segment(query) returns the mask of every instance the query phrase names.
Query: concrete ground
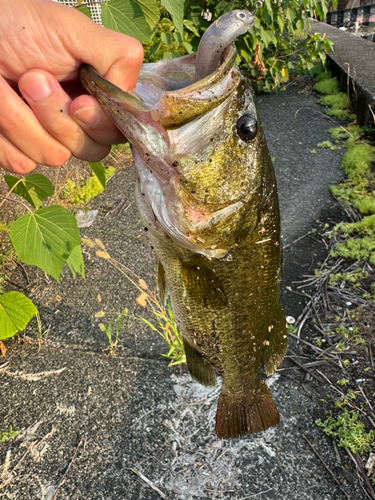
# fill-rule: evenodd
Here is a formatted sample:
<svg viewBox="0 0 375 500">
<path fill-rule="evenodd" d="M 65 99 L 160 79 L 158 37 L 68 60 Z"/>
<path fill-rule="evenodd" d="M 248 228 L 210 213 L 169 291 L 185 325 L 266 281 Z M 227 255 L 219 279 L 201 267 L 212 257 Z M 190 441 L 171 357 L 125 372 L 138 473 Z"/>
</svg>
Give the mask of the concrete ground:
<svg viewBox="0 0 375 500">
<path fill-rule="evenodd" d="M 334 450 L 332 443 L 315 424 L 316 418 L 325 417 L 317 402 L 325 393 L 317 381 L 303 383 L 303 375 L 293 370 L 279 371 L 268 381 L 282 419 L 279 426 L 257 435 L 231 441 L 219 440 L 214 434 L 214 420 L 219 389 L 207 389 L 191 381 L 185 367 L 170 368 L 160 355 L 166 350 L 161 340 L 134 316 L 147 313 L 135 301 L 139 293 L 124 276 L 89 249 L 85 249 L 86 281 L 63 273 L 60 285 L 29 268 L 13 273 L 12 280 L 20 286 L 31 289 L 30 296 L 40 311 L 44 334 L 39 344 L 36 325 L 27 328 L 27 339 L 7 341 L 8 355 L 0 363 L 0 432 L 11 428 L 23 431 L 17 438 L 0 444 L 0 498 L 19 500 L 102 500 L 210 499 L 311 500 L 366 499 L 345 458 Z M 325 116 L 309 86 L 303 83 L 276 94 L 258 98 L 260 113 L 278 179 L 285 249 L 282 294 L 285 314 L 297 317 L 304 304 L 304 298 L 297 294 L 295 281 L 312 272 L 322 252 L 318 243 L 305 236 L 318 218 L 329 213 L 335 203 L 329 195 L 329 185 L 343 177 L 338 167 L 342 152 L 316 148 L 318 143 L 327 139 L 332 122 Z M 100 210 L 94 225 L 82 231 L 82 235 L 103 241 L 107 252 L 154 287 L 154 258 L 137 212 L 134 200 L 134 171 L 130 168 L 118 172 L 109 182 L 108 191 L 90 204 Z M 126 307 L 129 311 L 116 356 L 109 356 L 107 339 L 97 323 L 107 321 Z M 331 469 L 348 496 L 342 493 L 304 439 L 304 434 Z M 126 200 L 122 213 L 108 212 L 115 202 Z M 107 314 L 99 320 L 94 315 L 101 310 Z M 299 350 L 292 340 L 290 353 Z"/>
</svg>

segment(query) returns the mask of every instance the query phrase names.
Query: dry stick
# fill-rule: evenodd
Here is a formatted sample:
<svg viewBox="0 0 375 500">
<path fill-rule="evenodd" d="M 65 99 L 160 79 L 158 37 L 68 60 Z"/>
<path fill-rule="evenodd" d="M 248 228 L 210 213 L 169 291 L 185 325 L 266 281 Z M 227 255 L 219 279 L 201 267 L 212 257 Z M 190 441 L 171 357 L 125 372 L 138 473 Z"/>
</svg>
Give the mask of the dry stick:
<svg viewBox="0 0 375 500">
<path fill-rule="evenodd" d="M 348 500 L 351 500 L 349 496 L 341 486 L 338 480 L 334 475 L 327 465 L 325 463 L 319 454 L 304 434 L 303 437 L 311 448 L 312 450 L 321 462 L 322 463 L 324 467 L 336 483 L 341 492 L 345 495 Z"/>
<path fill-rule="evenodd" d="M 373 356 L 372 351 L 371 344 L 369 344 L 368 347 L 369 354 L 370 360 L 370 364 L 373 372 L 374 370 L 375 372 L 374 367 Z"/>
<path fill-rule="evenodd" d="M 130 468 L 130 470 L 134 472 L 137 475 L 145 482 L 155 491 L 159 494 L 161 498 L 166 499 L 167 499 L 167 496 L 158 488 L 145 476 L 139 471 L 138 470 L 134 468 Z"/>
<path fill-rule="evenodd" d="M 310 375 L 312 377 L 314 376 L 313 373 L 304 366 L 299 363 L 298 361 L 291 357 L 289 357 L 290 360 L 300 368 Z"/>
<path fill-rule="evenodd" d="M 362 461 L 358 453 L 357 452 L 354 456 L 355 459 L 357 464 L 358 464 L 358 468 L 364 481 L 367 488 L 369 494 L 373 500 L 375 500 L 375 493 L 364 469 L 363 466 Z"/>
<path fill-rule="evenodd" d="M 283 250 L 288 247 L 299 241 L 304 238 L 310 234 L 311 234 L 311 231 L 309 231 L 309 232 L 302 236 L 298 238 L 292 242 L 284 246 L 283 245 Z"/>
<path fill-rule="evenodd" d="M 358 472 L 360 473 L 360 478 L 364 479 L 366 484 L 369 483 L 370 489 L 371 490 L 367 491 L 361 481 L 359 481 L 361 486 L 365 493 L 367 497 L 373 500 L 375 499 L 375 495 L 371 485 L 368 480 L 367 476 L 363 468 L 360 457 L 359 458 L 359 462 L 357 458 L 358 454 L 352 454 L 348 447 L 344 446 L 346 447 L 344 447 L 349 456 L 354 463 Z"/>
<path fill-rule="evenodd" d="M 74 462 L 79 448 L 82 444 L 82 443 L 86 442 L 87 438 L 83 439 L 85 440 L 81 439 L 76 448 L 72 458 L 68 466 L 68 467 L 63 476 L 55 491 L 51 500 L 55 500 L 59 491 L 59 490 L 65 481 L 65 479 L 71 467 Z"/>
<path fill-rule="evenodd" d="M 314 302 L 312 302 L 312 307 L 315 313 L 315 315 L 318 320 L 320 327 L 321 331 L 323 334 L 326 340 L 330 346 L 333 346 L 333 343 L 331 339 L 327 333 L 324 329 L 324 328 L 321 321 L 316 309 Z M 317 326 L 316 324 L 315 326 Z"/>
</svg>

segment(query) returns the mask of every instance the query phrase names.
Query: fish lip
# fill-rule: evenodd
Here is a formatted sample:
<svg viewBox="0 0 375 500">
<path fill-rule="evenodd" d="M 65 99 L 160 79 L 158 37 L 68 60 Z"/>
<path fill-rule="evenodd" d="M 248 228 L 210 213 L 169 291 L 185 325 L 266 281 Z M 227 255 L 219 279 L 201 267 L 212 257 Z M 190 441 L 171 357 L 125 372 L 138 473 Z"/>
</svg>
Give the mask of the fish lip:
<svg viewBox="0 0 375 500">
<path fill-rule="evenodd" d="M 158 122 L 166 130 L 177 128 L 191 121 L 200 115 L 215 107 L 228 98 L 235 88 L 237 78 L 230 79 L 227 87 L 219 89 L 219 93 L 211 98 L 204 97 L 198 98 L 206 91 L 220 84 L 234 66 L 237 53 L 235 47 L 231 44 L 224 52 L 223 60 L 216 71 L 204 78 L 177 90 L 161 90 L 159 101 L 152 105 L 145 103 L 140 94 L 133 91 L 124 91 L 101 76 L 92 65 L 84 63 L 80 69 L 80 78 L 84 88 L 99 101 L 105 109 L 115 102 L 121 105 L 123 111 L 139 115 L 145 113 L 149 114 L 153 121 Z M 161 61 L 157 63 L 151 63 L 144 65 L 146 69 L 140 72 L 139 81 L 142 81 L 142 75 L 149 76 L 147 68 L 158 65 Z M 192 101 L 199 102 L 200 106 L 187 112 L 191 105 Z M 181 57 L 171 61 L 171 67 L 174 60 L 177 69 Z M 187 58 L 192 56 L 184 56 Z M 159 76 L 163 78 L 163 74 Z"/>
</svg>

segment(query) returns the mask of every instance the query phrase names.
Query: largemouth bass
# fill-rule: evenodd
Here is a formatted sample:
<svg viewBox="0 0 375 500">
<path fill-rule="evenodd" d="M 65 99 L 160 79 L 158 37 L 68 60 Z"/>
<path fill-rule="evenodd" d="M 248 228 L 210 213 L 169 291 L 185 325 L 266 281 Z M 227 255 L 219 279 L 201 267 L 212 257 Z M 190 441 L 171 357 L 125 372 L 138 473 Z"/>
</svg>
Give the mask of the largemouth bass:
<svg viewBox="0 0 375 500">
<path fill-rule="evenodd" d="M 82 83 L 100 103 L 130 143 L 137 172 L 136 198 L 140 213 L 151 240 L 157 259 L 157 281 L 161 298 L 169 296 L 177 322 L 182 332 L 188 369 L 193 379 L 207 386 L 216 385 L 215 369 L 222 378 L 222 389 L 218 402 L 215 433 L 222 438 L 234 438 L 247 433 L 256 433 L 279 423 L 279 415 L 269 390 L 260 373 L 261 366 L 267 376 L 271 375 L 283 359 L 287 343 L 286 325 L 279 299 L 282 256 L 277 188 L 272 164 L 257 112 L 252 90 L 235 63 L 237 54 L 232 41 L 252 26 L 254 18 L 250 12 L 235 10 L 223 16 L 213 23 L 202 38 L 197 54 L 143 65 L 135 92 L 124 92 L 98 75 L 92 66 L 82 65 L 81 74 Z"/>
</svg>

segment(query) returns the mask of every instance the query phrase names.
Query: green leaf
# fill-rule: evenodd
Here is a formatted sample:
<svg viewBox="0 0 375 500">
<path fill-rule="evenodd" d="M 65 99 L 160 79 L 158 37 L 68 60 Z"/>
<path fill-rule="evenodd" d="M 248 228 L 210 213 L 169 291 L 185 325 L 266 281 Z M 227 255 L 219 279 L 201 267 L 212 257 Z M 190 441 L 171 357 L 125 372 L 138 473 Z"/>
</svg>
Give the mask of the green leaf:
<svg viewBox="0 0 375 500">
<path fill-rule="evenodd" d="M 89 162 L 89 164 L 94 173 L 98 179 L 104 190 L 105 188 L 106 190 L 106 182 L 105 169 L 101 162 Z"/>
<path fill-rule="evenodd" d="M 70 255 L 67 261 L 67 264 L 74 278 L 76 278 L 76 273 L 77 273 L 81 275 L 83 279 L 85 279 L 84 266 L 84 265 L 81 246 L 77 245 L 73 250 Z"/>
<path fill-rule="evenodd" d="M 91 12 L 87 5 L 81 5 L 76 9 L 78 10 L 84 14 L 91 19 L 92 19 Z"/>
<path fill-rule="evenodd" d="M 156 0 L 136 0 L 137 2 L 140 6 L 145 17 L 147 23 L 152 30 L 158 22 L 160 18 L 160 10 Z"/>
<path fill-rule="evenodd" d="M 0 223 L 0 232 L 9 232 L 10 230 L 10 228 L 6 225 L 2 223 Z"/>
<path fill-rule="evenodd" d="M 199 32 L 197 30 L 192 21 L 184 19 L 183 23 L 186 28 L 197 36 L 200 36 Z"/>
<path fill-rule="evenodd" d="M 27 264 L 38 266 L 45 272 L 53 277 L 59 282 L 60 273 L 63 266 L 76 246 L 80 244 L 80 236 L 79 231 L 75 217 L 66 209 L 57 205 L 42 208 L 32 213 L 29 213 L 17 219 L 12 225 L 10 233 L 10 238 L 19 258 Z"/>
<path fill-rule="evenodd" d="M 17 194 L 27 201 L 35 208 L 39 208 L 43 201 L 48 196 L 53 196 L 54 192 L 54 188 L 50 180 L 42 174 L 31 174 L 21 179 L 10 175 L 5 175 L 4 179 L 10 189 L 18 182 L 17 186 L 13 189 L 13 193 Z"/>
<path fill-rule="evenodd" d="M 150 42 L 150 30 L 140 5 L 133 0 L 111 0 L 108 2 L 101 2 L 102 18 L 103 25 L 108 28 L 131 36 L 142 42 Z"/>
<path fill-rule="evenodd" d="M 0 339 L 5 339 L 11 337 L 19 331 L 23 330 L 35 314 L 37 314 L 37 310 L 33 303 L 24 294 L 14 291 L 12 291 L 0 296 Z"/>
<path fill-rule="evenodd" d="M 161 0 L 161 4 L 171 15 L 175 26 L 180 33 L 183 34 L 183 20 L 184 16 L 185 0 Z"/>
</svg>

